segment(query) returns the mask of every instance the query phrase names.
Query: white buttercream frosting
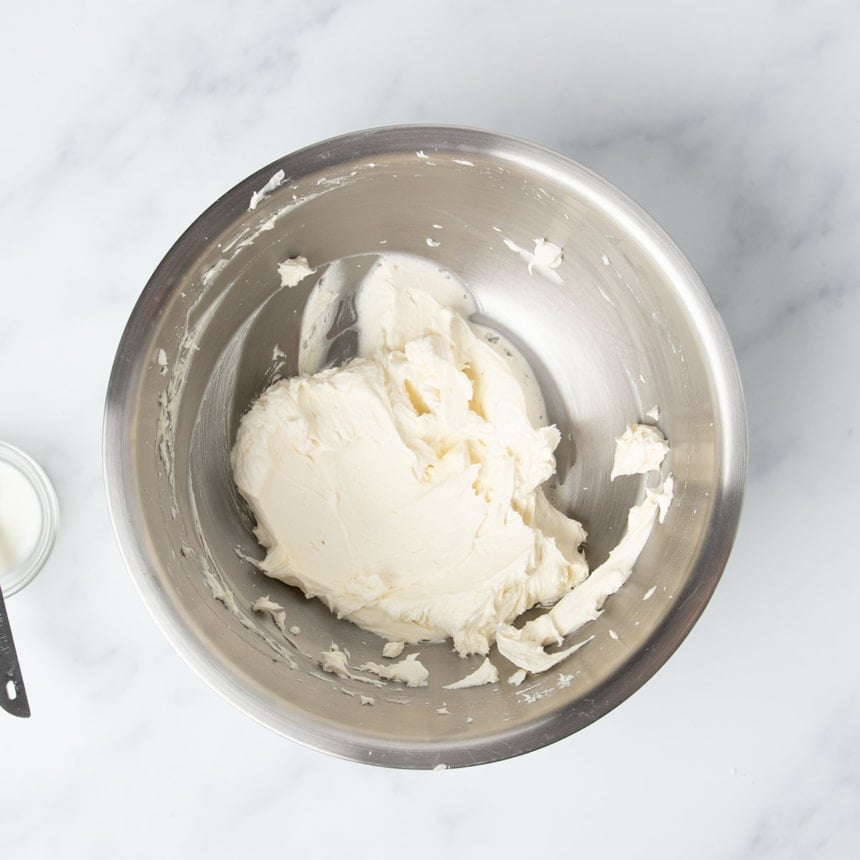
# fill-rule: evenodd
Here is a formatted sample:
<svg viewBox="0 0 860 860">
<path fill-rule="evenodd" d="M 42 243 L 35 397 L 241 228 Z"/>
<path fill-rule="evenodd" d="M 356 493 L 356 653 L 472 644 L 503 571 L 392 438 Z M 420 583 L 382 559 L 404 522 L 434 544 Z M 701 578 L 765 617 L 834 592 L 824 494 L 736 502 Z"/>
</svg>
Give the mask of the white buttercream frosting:
<svg viewBox="0 0 860 860">
<path fill-rule="evenodd" d="M 506 247 L 518 254 L 527 264 L 529 274 L 536 272 L 555 284 L 559 285 L 563 284 L 563 280 L 555 270 L 562 264 L 564 257 L 564 249 L 556 244 L 551 242 L 544 238 L 534 238 L 534 251 L 530 251 L 520 246 L 508 238 L 504 238 L 503 243 Z"/>
<path fill-rule="evenodd" d="M 586 581 L 571 591 L 549 610 L 518 629 L 508 626 L 499 629 L 497 644 L 500 652 L 519 667 L 533 673 L 547 670 L 587 643 L 588 639 L 556 652 L 548 653 L 543 648 L 548 645 L 560 645 L 564 639 L 600 616 L 606 598 L 616 592 L 627 581 L 648 539 L 657 520 L 663 521 L 672 499 L 673 479 L 670 474 L 655 490 L 646 490 L 645 500 L 629 509 L 625 534 L 606 560 L 592 572 Z"/>
<path fill-rule="evenodd" d="M 611 481 L 620 476 L 640 474 L 659 469 L 669 450 L 669 446 L 663 434 L 654 426 L 643 424 L 630 424 L 620 438 L 616 438 L 616 447 L 611 476 Z"/>
<path fill-rule="evenodd" d="M 283 184 L 286 178 L 284 170 L 280 169 L 258 190 L 253 192 L 249 204 L 249 210 L 254 210 L 262 201 Z"/>
<path fill-rule="evenodd" d="M 489 658 L 486 658 L 477 669 L 463 678 L 444 687 L 445 689 L 452 690 L 461 689 L 495 683 L 499 681 L 499 673 L 497 667 L 490 662 Z"/>
<path fill-rule="evenodd" d="M 533 253 L 533 257 L 528 266 L 530 272 L 535 268 L 545 267 L 551 269 L 557 269 L 563 261 L 563 249 L 559 246 L 551 242 L 544 238 L 539 238 L 534 240 L 535 248 Z"/>
<path fill-rule="evenodd" d="M 357 674 L 349 667 L 349 652 L 340 648 L 336 643 L 332 643 L 328 649 L 320 653 L 319 663 L 324 672 L 331 673 L 342 679 L 358 681 L 376 686 L 384 686 L 382 681 Z"/>
<path fill-rule="evenodd" d="M 291 287 L 295 286 L 305 278 L 317 271 L 310 266 L 306 257 L 300 256 L 296 256 L 285 260 L 279 264 L 277 268 L 281 279 L 281 285 L 287 287 Z"/>
<path fill-rule="evenodd" d="M 429 672 L 426 668 L 418 659 L 419 654 L 415 653 L 408 656 L 403 660 L 397 663 L 384 665 L 373 662 L 368 662 L 361 665 L 360 669 L 377 675 L 381 678 L 404 684 L 410 687 L 427 686 Z"/>
<path fill-rule="evenodd" d="M 286 613 L 283 607 L 270 599 L 268 595 L 257 599 L 252 606 L 253 611 L 258 612 L 263 612 L 269 614 L 282 634 L 286 634 Z"/>
<path fill-rule="evenodd" d="M 405 643 L 401 641 L 389 641 L 384 644 L 382 653 L 385 658 L 396 658 L 401 655 L 405 647 Z"/>
<path fill-rule="evenodd" d="M 243 417 L 232 454 L 234 478 L 258 520 L 255 535 L 268 552 L 259 569 L 322 600 L 334 613 L 390 640 L 383 649 L 384 658 L 399 658 L 406 643 L 452 639 L 459 654 L 487 653 L 492 644 L 519 669 L 508 680 L 516 686 L 527 674 L 547 671 L 593 639 L 564 640 L 601 614 L 604 601 L 626 582 L 656 522 L 664 520 L 673 495 L 671 474 L 629 511 L 626 533 L 606 561 L 590 574 L 581 550 L 586 534 L 579 523 L 551 506 L 541 486 L 555 471 L 553 452 L 561 437 L 555 426 L 536 426 L 516 367 L 488 342 L 487 333 L 465 320 L 473 305 L 455 280 L 424 263 L 400 256 L 382 257 L 366 276 L 353 300 L 358 323 L 358 355 L 344 366 L 316 372 L 328 347 L 325 336 L 342 295 L 323 279 L 314 287 L 303 322 L 300 376 L 273 384 Z M 618 439 L 611 478 L 659 470 L 670 447 L 657 427 L 634 423 Z M 358 670 L 410 686 L 426 686 L 429 672 L 413 653 L 396 664 L 363 663 Z M 319 656 L 322 669 L 341 678 L 381 684 L 349 667 L 349 654 L 334 645 Z M 546 274 L 560 265 L 563 250 L 542 239 L 529 259 Z M 498 682 L 498 669 L 487 659 L 478 669 L 446 688 L 456 689 Z M 299 256 L 279 266 L 285 286 L 315 271 Z M 269 613 L 283 633 L 284 609 L 263 597 L 253 608 Z M 512 623 L 525 611 L 539 605 L 553 607 L 518 629 Z"/>
<path fill-rule="evenodd" d="M 509 624 L 530 606 L 554 603 L 588 576 L 580 547 L 586 537 L 581 525 L 552 507 L 540 486 L 555 472 L 553 452 L 560 438 L 556 427 L 534 427 L 529 420 L 523 390 L 506 363 L 447 301 L 439 301 L 440 284 L 428 284 L 426 270 L 382 259 L 361 285 L 355 302 L 360 325 L 359 357 L 342 367 L 278 382 L 264 393 L 241 422 L 232 459 L 236 483 L 256 514 L 258 539 L 268 551 L 260 569 L 321 599 L 333 612 L 389 639 L 408 642 L 451 638 L 459 654 L 487 653 L 500 624 Z"/>
</svg>

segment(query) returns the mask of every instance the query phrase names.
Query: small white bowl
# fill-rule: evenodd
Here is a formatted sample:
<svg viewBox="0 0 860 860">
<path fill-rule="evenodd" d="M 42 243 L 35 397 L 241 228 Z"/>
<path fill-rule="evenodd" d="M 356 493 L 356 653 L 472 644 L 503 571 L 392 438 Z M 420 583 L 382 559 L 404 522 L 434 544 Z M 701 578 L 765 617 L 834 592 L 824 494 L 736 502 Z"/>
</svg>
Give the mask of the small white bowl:
<svg viewBox="0 0 860 860">
<path fill-rule="evenodd" d="M 5 599 L 23 589 L 36 575 L 42 568 L 52 549 L 59 523 L 59 506 L 55 490 L 50 480 L 42 468 L 29 456 L 15 447 L 0 441 L 0 464 L 5 464 L 16 470 L 30 485 L 37 499 L 41 520 L 38 537 L 27 552 L 4 569 L 0 567 L 0 586 Z"/>
</svg>

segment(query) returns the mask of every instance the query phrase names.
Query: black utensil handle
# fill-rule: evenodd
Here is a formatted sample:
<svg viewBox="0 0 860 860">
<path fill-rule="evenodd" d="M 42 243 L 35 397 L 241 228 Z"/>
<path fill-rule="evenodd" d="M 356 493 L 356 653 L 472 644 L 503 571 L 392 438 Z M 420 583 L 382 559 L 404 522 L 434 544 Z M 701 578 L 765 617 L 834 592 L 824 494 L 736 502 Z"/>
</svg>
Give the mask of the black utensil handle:
<svg viewBox="0 0 860 860">
<path fill-rule="evenodd" d="M 21 717 L 30 717 L 30 711 L 22 676 L 3 596 L 0 588 L 0 704 L 8 713 Z"/>
</svg>

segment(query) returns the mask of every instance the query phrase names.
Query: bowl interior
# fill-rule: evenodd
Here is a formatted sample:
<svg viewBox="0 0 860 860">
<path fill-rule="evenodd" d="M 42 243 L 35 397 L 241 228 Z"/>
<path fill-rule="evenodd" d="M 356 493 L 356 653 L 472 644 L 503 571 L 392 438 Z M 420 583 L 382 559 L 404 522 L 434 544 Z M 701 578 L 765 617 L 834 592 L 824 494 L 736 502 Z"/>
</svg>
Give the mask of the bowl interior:
<svg viewBox="0 0 860 860">
<path fill-rule="evenodd" d="M 167 255 L 141 298 L 120 346 L 108 401 L 106 455 L 113 512 L 130 567 L 149 606 L 180 651 L 221 691 L 263 723 L 312 746 L 353 758 L 403 766 L 461 765 L 501 758 L 548 743 L 587 724 L 628 696 L 662 664 L 693 624 L 720 576 L 733 536 L 742 483 L 743 416 L 736 370 L 720 323 L 697 279 L 673 245 L 628 201 L 588 171 L 540 149 L 491 135 L 446 129 L 400 129 L 353 136 L 299 152 L 237 186 L 198 220 Z M 544 394 L 548 419 L 563 431 L 553 495 L 588 531 L 587 557 L 593 569 L 622 535 L 628 510 L 643 494 L 642 477 L 609 480 L 615 437 L 656 405 L 671 449 L 667 465 L 675 477 L 675 499 L 665 523 L 656 528 L 631 578 L 578 640 L 593 634 L 594 639 L 553 671 L 514 688 L 504 681 L 514 668 L 493 651 L 502 682 L 453 692 L 441 688 L 477 667 L 481 658 L 459 659 L 448 643 L 415 647 L 431 674 L 428 688 L 375 688 L 320 673 L 316 657 L 333 642 L 350 652 L 352 665 L 380 660 L 383 640 L 331 615 L 319 602 L 257 572 L 245 557 L 261 558 L 247 509 L 234 489 L 228 456 L 241 414 L 274 378 L 295 373 L 302 313 L 315 276 L 292 288 L 281 287 L 276 265 L 289 256 L 304 255 L 320 273 L 332 262 L 385 251 L 415 254 L 436 262 L 462 280 L 477 300 L 479 319 L 505 334 L 527 358 Z M 559 283 L 527 270 L 526 263 L 504 240 L 530 250 L 543 237 L 565 248 Z M 249 608 L 263 594 L 284 606 L 297 649 L 285 643 L 272 621 Z M 284 182 L 250 210 L 249 197 L 281 168 Z M 374 706 L 361 705 L 360 694 L 374 697 Z"/>
</svg>

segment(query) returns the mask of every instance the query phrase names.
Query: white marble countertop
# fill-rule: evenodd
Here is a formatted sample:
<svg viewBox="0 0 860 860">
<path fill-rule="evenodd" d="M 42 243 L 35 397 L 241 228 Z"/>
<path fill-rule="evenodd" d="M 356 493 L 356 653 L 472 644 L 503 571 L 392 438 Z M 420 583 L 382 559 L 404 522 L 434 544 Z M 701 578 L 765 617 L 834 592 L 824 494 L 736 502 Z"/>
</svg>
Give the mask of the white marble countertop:
<svg viewBox="0 0 860 860">
<path fill-rule="evenodd" d="M 322 837 L 326 855 L 377 856 L 386 844 L 412 858 L 550 852 L 560 855 L 684 858 L 860 857 L 860 634 L 858 405 L 860 392 L 858 253 L 860 246 L 860 10 L 856 2 L 479 2 L 248 2 L 33 2 L 6 8 L 0 33 L 0 227 L 3 267 L 0 325 L 0 438 L 29 451 L 54 478 L 62 507 L 61 531 L 47 567 L 8 604 L 33 711 L 30 721 L 0 715 L 0 855 L 11 858 L 318 856 Z M 114 349 L 131 308 L 154 266 L 182 230 L 225 189 L 274 158 L 316 140 L 363 127 L 405 122 L 443 122 L 496 129 L 553 147 L 601 173 L 650 211 L 685 251 L 711 291 L 735 343 L 748 399 L 752 464 L 738 543 L 716 594 L 693 633 L 656 677 L 621 707 L 581 733 L 541 751 L 500 764 L 438 774 L 387 771 L 340 761 L 299 747 L 254 724 L 200 681 L 168 645 L 144 609 L 123 567 L 108 522 L 99 455 L 103 400 Z"/>
</svg>

